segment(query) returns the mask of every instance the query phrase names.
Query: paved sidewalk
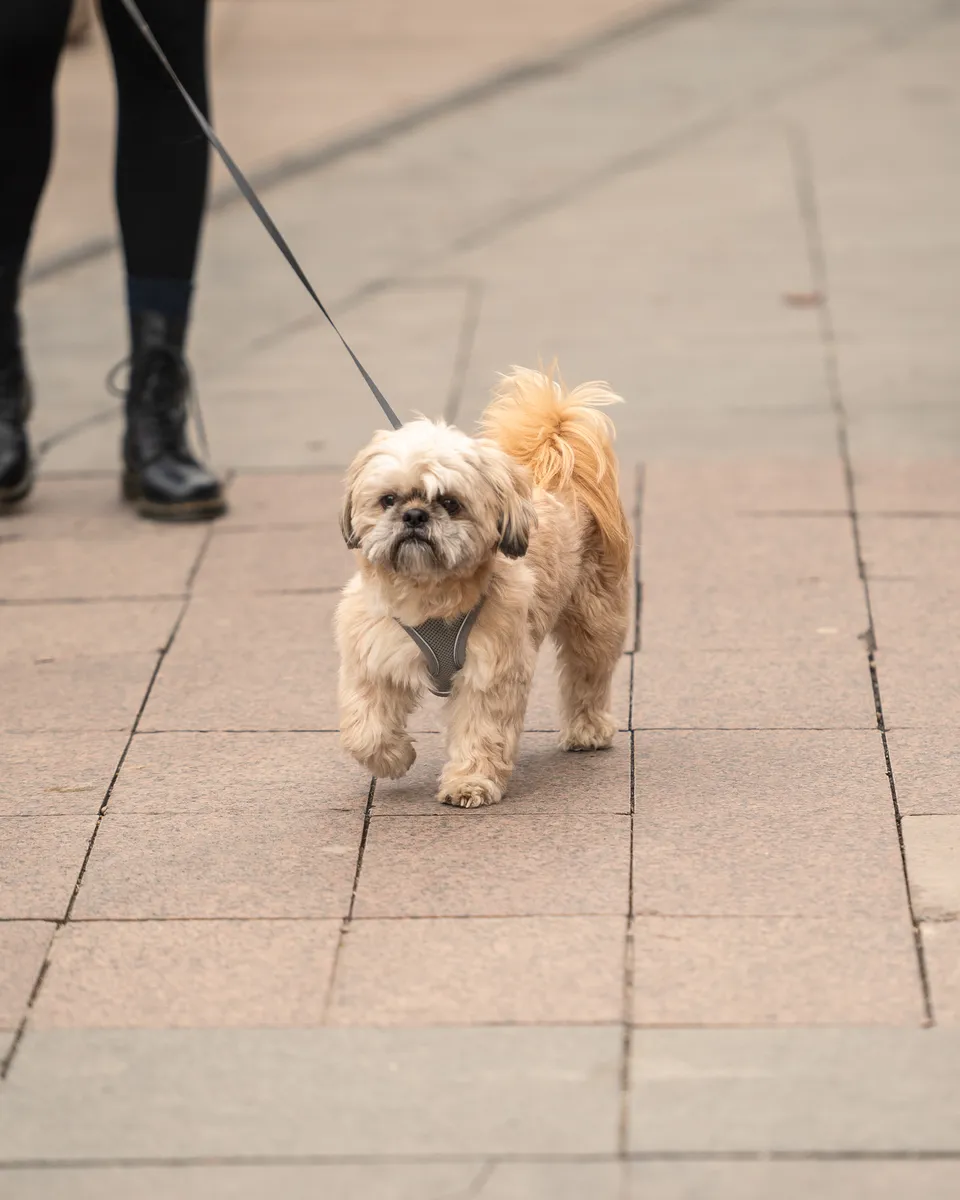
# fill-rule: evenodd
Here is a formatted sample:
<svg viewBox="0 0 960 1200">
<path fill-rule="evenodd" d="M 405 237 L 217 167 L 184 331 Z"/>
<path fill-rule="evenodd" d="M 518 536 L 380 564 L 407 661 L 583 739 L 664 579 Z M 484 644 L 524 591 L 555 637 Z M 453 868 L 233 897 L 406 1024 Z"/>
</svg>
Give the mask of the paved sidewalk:
<svg viewBox="0 0 960 1200">
<path fill-rule="evenodd" d="M 331 612 L 351 566 L 336 526 L 341 470 L 376 422 L 374 403 L 253 218 L 236 204 L 217 209 L 207 231 L 193 351 L 211 444 L 232 476 L 230 517 L 208 530 L 138 524 L 116 500 L 117 416 L 98 383 L 123 350 L 117 257 L 104 252 L 35 280 L 25 296 L 44 471 L 30 507 L 0 523 L 0 1039 L 10 1068 L 0 1090 L 0 1194 L 13 1200 L 101 1197 L 565 1200 L 955 1197 L 960 1191 L 960 677 L 957 660 L 960 577 L 960 239 L 960 6 L 948 0 L 733 0 L 688 5 L 604 40 L 567 18 L 583 49 L 347 153 L 316 155 L 325 126 L 282 148 L 317 158 L 267 189 L 267 204 L 397 409 L 474 420 L 498 368 L 558 355 L 567 378 L 607 377 L 628 401 L 617 414 L 624 490 L 638 534 L 637 624 L 614 689 L 621 736 L 606 755 L 562 756 L 548 655 L 541 665 L 515 785 L 502 807 L 469 812 L 440 809 L 431 798 L 441 759 L 437 704 L 418 716 L 418 762 L 406 781 L 376 784 L 338 756 Z M 50 238 L 51 256 L 102 233 L 79 216 L 75 240 Z M 402 101 L 386 87 L 378 121 Z"/>
</svg>

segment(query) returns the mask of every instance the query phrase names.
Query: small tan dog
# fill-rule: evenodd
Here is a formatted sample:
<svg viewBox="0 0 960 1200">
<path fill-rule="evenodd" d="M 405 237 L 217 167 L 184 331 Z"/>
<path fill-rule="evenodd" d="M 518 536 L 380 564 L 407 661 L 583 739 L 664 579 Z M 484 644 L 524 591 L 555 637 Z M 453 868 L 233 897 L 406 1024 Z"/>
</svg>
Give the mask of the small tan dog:
<svg viewBox="0 0 960 1200">
<path fill-rule="evenodd" d="M 426 687 L 450 697 L 447 761 L 438 793 L 440 801 L 468 808 L 500 802 L 514 766 L 538 650 L 548 634 L 558 647 L 562 716 L 561 746 L 568 750 L 595 750 L 610 746 L 617 727 L 609 712 L 612 673 L 622 651 L 627 625 L 631 534 L 620 502 L 612 422 L 599 408 L 619 401 L 604 383 L 588 383 L 567 394 L 553 378 L 537 371 L 516 369 L 502 380 L 475 438 L 441 422 L 418 419 L 393 432 L 378 432 L 349 468 L 341 525 L 347 545 L 359 551 L 359 570 L 344 590 L 336 620 L 340 656 L 341 743 L 373 775 L 395 779 L 406 773 L 417 756 L 405 725 Z"/>
</svg>

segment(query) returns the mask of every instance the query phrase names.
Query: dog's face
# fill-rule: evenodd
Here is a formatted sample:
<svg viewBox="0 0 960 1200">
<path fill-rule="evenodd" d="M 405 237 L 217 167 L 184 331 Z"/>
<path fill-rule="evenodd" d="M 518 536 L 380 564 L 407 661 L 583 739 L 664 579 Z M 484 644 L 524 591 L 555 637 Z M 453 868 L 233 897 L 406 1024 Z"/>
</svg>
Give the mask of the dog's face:
<svg viewBox="0 0 960 1200">
<path fill-rule="evenodd" d="M 359 549 L 366 560 L 380 570 L 410 578 L 467 575 L 499 551 L 514 558 L 525 555 L 533 514 L 527 473 L 492 442 L 472 438 L 452 427 L 419 419 L 393 432 L 379 432 L 350 466 L 340 524 L 348 546 Z"/>
</svg>

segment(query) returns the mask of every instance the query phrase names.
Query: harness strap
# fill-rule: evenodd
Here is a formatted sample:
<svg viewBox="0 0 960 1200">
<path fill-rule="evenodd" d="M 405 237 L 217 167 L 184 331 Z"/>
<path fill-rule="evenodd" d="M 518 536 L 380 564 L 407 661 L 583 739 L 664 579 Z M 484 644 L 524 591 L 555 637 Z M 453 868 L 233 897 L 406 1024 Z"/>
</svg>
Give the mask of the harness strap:
<svg viewBox="0 0 960 1200">
<path fill-rule="evenodd" d="M 482 597 L 477 605 L 466 613 L 451 619 L 433 618 L 413 627 L 397 621 L 419 648 L 428 671 L 430 691 L 437 696 L 448 697 L 451 693 L 455 675 L 464 667 L 468 638 L 484 601 Z"/>
</svg>

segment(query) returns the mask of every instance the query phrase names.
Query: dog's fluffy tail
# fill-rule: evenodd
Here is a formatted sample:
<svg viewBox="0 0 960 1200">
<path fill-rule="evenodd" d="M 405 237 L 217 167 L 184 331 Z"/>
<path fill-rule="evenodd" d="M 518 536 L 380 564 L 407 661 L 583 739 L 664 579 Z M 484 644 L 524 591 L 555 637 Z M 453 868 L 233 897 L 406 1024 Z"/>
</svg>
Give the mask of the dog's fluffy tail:
<svg viewBox="0 0 960 1200">
<path fill-rule="evenodd" d="M 552 493 L 572 492 L 594 518 L 607 562 L 619 573 L 626 573 L 629 564 L 631 536 L 619 497 L 617 461 L 612 447 L 615 434 L 613 423 L 601 408 L 622 401 L 604 382 L 589 382 L 568 392 L 552 373 L 516 367 L 502 378 L 482 419 L 482 431 L 510 455 L 528 468 L 536 485 Z"/>
</svg>

